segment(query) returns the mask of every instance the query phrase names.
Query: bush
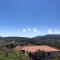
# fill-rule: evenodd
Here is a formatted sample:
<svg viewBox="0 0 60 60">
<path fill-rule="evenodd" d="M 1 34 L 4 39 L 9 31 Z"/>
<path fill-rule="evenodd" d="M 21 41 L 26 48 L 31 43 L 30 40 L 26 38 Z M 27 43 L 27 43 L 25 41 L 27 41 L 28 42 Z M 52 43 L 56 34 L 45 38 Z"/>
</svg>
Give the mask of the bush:
<svg viewBox="0 0 60 60">
<path fill-rule="evenodd" d="M 20 52 L 19 53 L 15 51 L 13 51 L 9 53 L 10 52 L 0 51 L 0 60 L 27 60 L 27 57 Z"/>
</svg>

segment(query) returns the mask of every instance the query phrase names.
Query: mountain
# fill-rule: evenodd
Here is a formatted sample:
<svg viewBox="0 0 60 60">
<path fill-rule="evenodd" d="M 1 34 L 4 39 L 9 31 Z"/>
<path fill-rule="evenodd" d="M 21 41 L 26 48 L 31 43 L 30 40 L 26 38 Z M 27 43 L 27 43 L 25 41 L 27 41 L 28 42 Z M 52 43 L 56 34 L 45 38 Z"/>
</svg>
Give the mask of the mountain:
<svg viewBox="0 0 60 60">
<path fill-rule="evenodd" d="M 47 34 L 49 35 L 39 36 L 32 38 L 33 41 L 31 42 L 37 45 L 47 45 L 54 46 L 59 48 L 60 46 L 60 35 L 54 34 Z"/>
<path fill-rule="evenodd" d="M 60 38 L 60 35 L 52 34 L 47 34 L 49 35 L 39 36 L 33 38 L 31 39 L 42 41 L 54 40 L 58 40 L 59 42 Z"/>
<path fill-rule="evenodd" d="M 8 44 L 21 45 L 33 44 L 38 45 L 49 45 L 57 47 L 60 47 L 60 35 L 54 34 L 49 34 L 47 35 L 41 36 L 37 36 L 32 38 L 22 37 L 0 37 L 0 46 L 8 45 Z"/>
</svg>

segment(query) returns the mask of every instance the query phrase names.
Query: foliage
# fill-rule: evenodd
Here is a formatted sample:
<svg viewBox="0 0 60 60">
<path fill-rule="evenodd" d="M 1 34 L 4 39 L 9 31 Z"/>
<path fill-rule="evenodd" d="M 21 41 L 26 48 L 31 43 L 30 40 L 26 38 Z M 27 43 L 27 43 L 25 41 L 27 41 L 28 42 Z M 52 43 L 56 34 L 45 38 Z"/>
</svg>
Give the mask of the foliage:
<svg viewBox="0 0 60 60">
<path fill-rule="evenodd" d="M 35 45 L 50 45 L 50 46 L 56 47 L 60 49 L 60 35 L 56 35 L 56 34 L 55 35 L 54 34 L 51 34 L 51 35 L 38 36 L 33 38 L 26 38 L 26 37 L 0 37 L 0 48 L 1 46 L 7 46 L 8 48 L 13 48 L 14 47 L 14 45 L 16 46 L 16 45 L 28 45 L 28 44 L 35 44 Z M 12 43 L 14 43 L 12 44 Z M 15 44 L 13 45 L 13 44 Z M 8 44 L 7 43 L 8 43 Z"/>
<path fill-rule="evenodd" d="M 34 60 L 41 60 L 45 58 L 46 57 L 46 53 L 43 51 L 37 50 L 39 51 L 37 51 L 33 53 L 29 53 L 29 56 Z"/>
<path fill-rule="evenodd" d="M 11 51 L 13 52 L 8 52 L 1 50 L 0 53 L 0 60 L 27 60 L 27 57 L 23 54 L 21 52 Z"/>
<path fill-rule="evenodd" d="M 15 47 L 15 45 L 13 44 L 12 44 L 5 45 L 7 46 L 5 47 L 10 49 Z"/>
<path fill-rule="evenodd" d="M 29 52 L 30 59 L 31 57 L 32 59 L 33 60 L 60 60 L 60 57 L 56 56 L 58 57 L 52 57 L 51 54 L 43 51 L 37 50 L 39 51 L 37 51 L 33 53 Z"/>
</svg>

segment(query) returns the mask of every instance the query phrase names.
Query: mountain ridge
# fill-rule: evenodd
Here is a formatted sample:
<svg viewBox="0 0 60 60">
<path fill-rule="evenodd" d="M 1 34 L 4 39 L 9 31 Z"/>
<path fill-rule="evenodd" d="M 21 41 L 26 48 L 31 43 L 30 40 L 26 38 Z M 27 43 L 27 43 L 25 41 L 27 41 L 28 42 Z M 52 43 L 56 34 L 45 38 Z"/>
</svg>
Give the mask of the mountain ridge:
<svg viewBox="0 0 60 60">
<path fill-rule="evenodd" d="M 10 44 L 14 43 L 12 44 L 17 45 L 26 45 L 30 44 L 39 45 L 49 45 L 53 46 L 60 47 L 60 35 L 58 34 L 47 34 L 49 35 L 37 36 L 32 38 L 26 37 L 12 37 L 14 36 L 10 37 L 12 36 L 8 37 L 0 37 L 0 45 L 7 45 L 7 43 Z"/>
</svg>

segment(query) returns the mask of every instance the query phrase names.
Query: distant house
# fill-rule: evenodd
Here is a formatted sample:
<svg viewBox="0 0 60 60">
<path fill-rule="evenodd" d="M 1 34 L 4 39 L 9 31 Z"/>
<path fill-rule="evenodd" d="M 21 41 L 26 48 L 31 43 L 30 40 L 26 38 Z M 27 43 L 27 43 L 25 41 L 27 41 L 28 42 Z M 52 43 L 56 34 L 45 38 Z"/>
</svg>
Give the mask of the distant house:
<svg viewBox="0 0 60 60">
<path fill-rule="evenodd" d="M 42 51 L 43 51 L 51 55 L 52 56 L 60 56 L 60 50 L 53 47 L 51 47 L 46 45 L 34 46 L 36 45 L 32 45 L 30 46 L 24 46 L 20 47 L 22 46 L 18 46 L 14 49 L 17 51 L 21 51 L 25 53 L 29 52 L 33 53 L 39 50 Z"/>
</svg>

